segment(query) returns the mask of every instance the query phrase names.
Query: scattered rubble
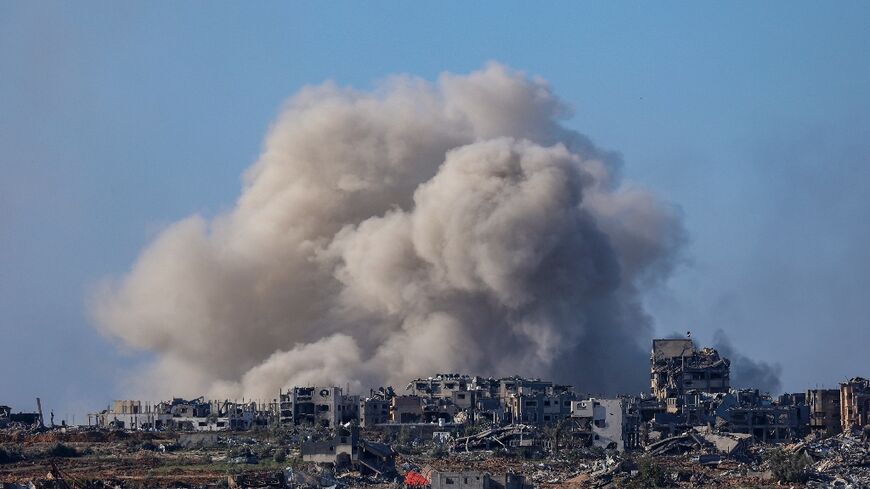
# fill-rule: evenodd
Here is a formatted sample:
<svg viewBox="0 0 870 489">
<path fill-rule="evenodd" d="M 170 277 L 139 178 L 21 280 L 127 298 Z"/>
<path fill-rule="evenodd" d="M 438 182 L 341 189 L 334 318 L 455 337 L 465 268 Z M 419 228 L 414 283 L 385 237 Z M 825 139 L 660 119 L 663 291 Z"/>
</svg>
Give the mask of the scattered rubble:
<svg viewBox="0 0 870 489">
<path fill-rule="evenodd" d="M 89 417 L 88 427 L 43 422 L 41 401 L 37 400 L 38 412 L 13 414 L 11 408 L 0 405 L 0 489 L 145 488 L 298 488 L 403 487 L 485 489 L 616 487 L 812 487 L 870 488 L 870 427 L 864 428 L 870 408 L 870 382 L 858 376 L 840 385 L 840 389 L 819 389 L 773 397 L 752 389 L 731 389 L 729 382 L 729 361 L 710 348 L 698 348 L 688 339 L 655 340 L 650 360 L 651 394 L 598 398 L 579 394 L 572 389 L 546 380 L 511 377 L 496 379 L 460 374 L 443 374 L 411 381 L 403 395 L 388 386 L 370 390 L 368 396 L 352 395 L 338 386 L 290 387 L 270 402 L 193 399 L 150 402 L 122 400 Z"/>
</svg>

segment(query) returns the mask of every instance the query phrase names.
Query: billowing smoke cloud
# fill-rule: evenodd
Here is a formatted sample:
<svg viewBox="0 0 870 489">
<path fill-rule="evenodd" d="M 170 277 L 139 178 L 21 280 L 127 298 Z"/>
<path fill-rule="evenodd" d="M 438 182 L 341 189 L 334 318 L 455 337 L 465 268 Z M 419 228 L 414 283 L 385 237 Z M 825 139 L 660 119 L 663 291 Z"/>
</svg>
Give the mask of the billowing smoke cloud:
<svg viewBox="0 0 870 489">
<path fill-rule="evenodd" d="M 329 383 L 359 387 L 389 383 L 402 385 L 413 377 L 443 371 L 465 371 L 487 375 L 545 375 L 590 391 L 639 390 L 645 387 L 650 319 L 643 310 L 641 290 L 666 277 L 683 235 L 678 214 L 645 189 L 619 181 L 617 155 L 598 150 L 586 137 L 562 127 L 558 121 L 571 114 L 544 82 L 493 64 L 467 75 L 442 74 L 435 83 L 408 76 L 391 78 L 369 93 L 326 83 L 304 89 L 290 99 L 267 136 L 260 159 L 246 172 L 241 195 L 232 211 L 209 220 L 196 214 L 168 227 L 145 249 L 125 278 L 104 283 L 94 295 L 92 311 L 101 330 L 129 346 L 158 353 L 151 374 L 160 382 L 140 383 L 160 387 L 153 394 L 273 397 L 277 390 L 294 384 Z"/>
<path fill-rule="evenodd" d="M 733 387 L 742 388 L 756 388 L 763 392 L 777 394 L 781 392 L 781 382 L 780 378 L 782 370 L 780 364 L 770 364 L 766 362 L 753 360 L 739 353 L 733 346 L 724 331 L 720 329 L 714 333 L 714 346 L 720 354 L 731 360 L 731 383 Z"/>
</svg>

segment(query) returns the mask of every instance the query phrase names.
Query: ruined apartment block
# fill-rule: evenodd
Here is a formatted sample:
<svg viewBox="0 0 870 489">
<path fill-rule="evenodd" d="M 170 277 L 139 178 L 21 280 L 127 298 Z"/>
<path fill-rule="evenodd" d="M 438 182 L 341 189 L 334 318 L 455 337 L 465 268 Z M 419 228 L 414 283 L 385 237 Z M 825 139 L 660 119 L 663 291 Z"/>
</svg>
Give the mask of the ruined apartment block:
<svg viewBox="0 0 870 489">
<path fill-rule="evenodd" d="M 834 435 L 842 431 L 842 426 L 840 417 L 841 413 L 840 393 L 840 389 L 813 389 L 806 392 L 806 401 L 809 411 L 809 427 L 811 431 L 823 433 L 828 436 Z"/>
<path fill-rule="evenodd" d="M 578 423 L 577 427 L 581 435 L 585 435 L 591 445 L 607 449 L 613 449 L 620 452 L 640 447 L 640 416 L 634 399 L 623 397 L 612 399 L 602 399 L 592 398 L 570 402 L 570 418 Z"/>
<path fill-rule="evenodd" d="M 388 422 L 390 418 L 390 407 L 391 401 L 383 398 L 375 397 L 364 398 L 359 400 L 359 418 L 360 426 L 364 428 L 371 428 Z"/>
<path fill-rule="evenodd" d="M 387 445 L 365 440 L 360 437 L 359 428 L 355 426 L 336 428 L 332 437 L 323 440 L 302 442 L 300 449 L 303 461 L 324 464 L 330 464 L 335 467 L 344 468 L 353 467 L 364 475 L 373 474 L 377 476 L 383 476 L 395 472 L 394 451 Z"/>
<path fill-rule="evenodd" d="M 757 389 L 734 390 L 730 395 L 737 400 L 736 405 L 729 406 L 724 412 L 723 417 L 727 424 L 729 431 L 737 433 L 751 434 L 756 441 L 764 443 L 779 443 L 802 437 L 807 434 L 809 425 L 809 407 L 802 403 L 798 404 L 780 401 L 775 402 L 771 400 L 769 396 L 761 394 Z"/>
<path fill-rule="evenodd" d="M 845 432 L 854 428 L 859 428 L 870 424 L 870 380 L 860 377 L 856 377 L 840 384 L 840 401 L 842 430 Z"/>
<path fill-rule="evenodd" d="M 411 394 L 405 399 L 394 399 L 391 411 L 391 422 L 475 422 L 479 416 L 498 424 L 507 422 L 544 423 L 566 418 L 570 412 L 570 403 L 575 397 L 570 386 L 559 386 L 550 381 L 538 379 L 529 379 L 517 376 L 498 379 L 462 374 L 442 374 L 431 377 L 414 379 L 406 388 Z M 421 405 L 419 417 L 416 408 L 418 398 Z"/>
<path fill-rule="evenodd" d="M 423 397 L 416 395 L 406 395 L 392 397 L 390 409 L 390 422 L 395 423 L 418 423 L 422 422 L 423 416 Z"/>
<path fill-rule="evenodd" d="M 425 379 L 421 378 L 411 381 L 406 388 L 412 395 L 429 398 L 451 399 L 454 392 L 463 392 L 477 389 L 476 378 L 468 375 L 460 374 L 437 374 L 436 376 L 430 377 Z"/>
<path fill-rule="evenodd" d="M 232 401 L 207 401 L 202 397 L 192 400 L 176 399 L 153 403 L 136 400 L 116 400 L 106 410 L 88 415 L 88 423 L 104 428 L 138 430 L 216 431 L 231 430 L 247 430 L 258 426 L 265 427 L 274 421 L 274 406 L 255 402 L 240 403 Z"/>
<path fill-rule="evenodd" d="M 284 424 L 318 426 L 328 428 L 334 428 L 340 424 L 346 423 L 358 419 L 359 407 L 359 396 L 345 395 L 340 387 L 330 386 L 311 386 L 307 387 L 294 387 L 285 392 L 279 392 L 280 414 L 280 421 Z"/>
<path fill-rule="evenodd" d="M 558 393 L 537 391 L 526 395 L 521 388 L 517 394 L 510 395 L 505 401 L 509 421 L 520 423 L 547 423 L 565 419 L 571 414 L 571 401 L 576 398 L 572 393 L 562 392 Z"/>
<path fill-rule="evenodd" d="M 710 393 L 728 393 L 730 386 L 730 363 L 728 359 L 722 358 L 716 350 L 709 348 L 697 349 L 692 340 L 688 339 L 654 339 L 651 356 L 651 393 L 661 402 L 665 403 L 668 412 L 676 412 L 682 407 L 678 405 L 682 396 L 692 391 Z"/>
</svg>

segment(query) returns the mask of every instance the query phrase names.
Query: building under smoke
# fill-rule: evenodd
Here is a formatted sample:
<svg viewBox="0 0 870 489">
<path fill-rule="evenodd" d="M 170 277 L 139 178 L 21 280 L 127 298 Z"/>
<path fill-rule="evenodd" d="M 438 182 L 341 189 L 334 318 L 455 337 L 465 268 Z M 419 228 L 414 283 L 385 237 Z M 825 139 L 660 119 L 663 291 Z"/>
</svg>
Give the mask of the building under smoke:
<svg viewBox="0 0 870 489">
<path fill-rule="evenodd" d="M 840 384 L 840 407 L 841 411 L 840 418 L 842 425 L 842 430 L 845 431 L 870 425 L 870 379 L 860 377 L 856 377 Z"/>
<path fill-rule="evenodd" d="M 637 391 L 643 387 L 645 356 L 642 345 L 651 335 L 650 316 L 642 309 L 644 291 L 667 276 L 683 237 L 679 213 L 647 189 L 619 181 L 619 156 L 595 147 L 588 138 L 560 124 L 571 113 L 545 82 L 494 63 L 467 75 L 443 74 L 434 83 L 408 76 L 392 77 L 370 92 L 328 84 L 306 87 L 289 100 L 266 136 L 260 158 L 247 170 L 236 206 L 210 219 L 196 214 L 168 226 L 145 248 L 127 275 L 106 281 L 93 295 L 92 312 L 102 332 L 129 347 L 155 352 L 154 382 L 139 379 L 137 396 L 208 395 L 215 398 L 268 398 L 287 385 L 347 385 L 360 390 L 372 385 L 399 384 L 431 372 L 464 370 L 497 377 L 519 372 L 579 385 L 596 392 Z"/>
<path fill-rule="evenodd" d="M 654 339 L 650 361 L 651 366 L 650 373 L 652 394 L 660 401 L 668 403 L 670 409 L 674 409 L 682 397 L 691 391 L 705 393 L 727 393 L 730 388 L 730 361 L 720 356 L 717 350 L 710 348 L 697 349 L 691 339 Z"/>
</svg>

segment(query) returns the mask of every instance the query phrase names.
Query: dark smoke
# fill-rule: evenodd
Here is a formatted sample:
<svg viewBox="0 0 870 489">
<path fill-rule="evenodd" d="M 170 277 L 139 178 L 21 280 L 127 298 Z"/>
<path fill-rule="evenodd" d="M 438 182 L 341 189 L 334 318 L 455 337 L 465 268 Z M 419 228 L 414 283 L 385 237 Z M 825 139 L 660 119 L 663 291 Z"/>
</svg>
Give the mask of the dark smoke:
<svg viewBox="0 0 870 489">
<path fill-rule="evenodd" d="M 714 347 L 722 355 L 731 360 L 731 383 L 734 388 L 756 388 L 763 392 L 777 394 L 781 392 L 781 383 L 780 378 L 782 370 L 780 364 L 770 364 L 766 362 L 753 360 L 743 355 L 736 350 L 723 330 L 719 328 L 714 334 Z"/>
</svg>

